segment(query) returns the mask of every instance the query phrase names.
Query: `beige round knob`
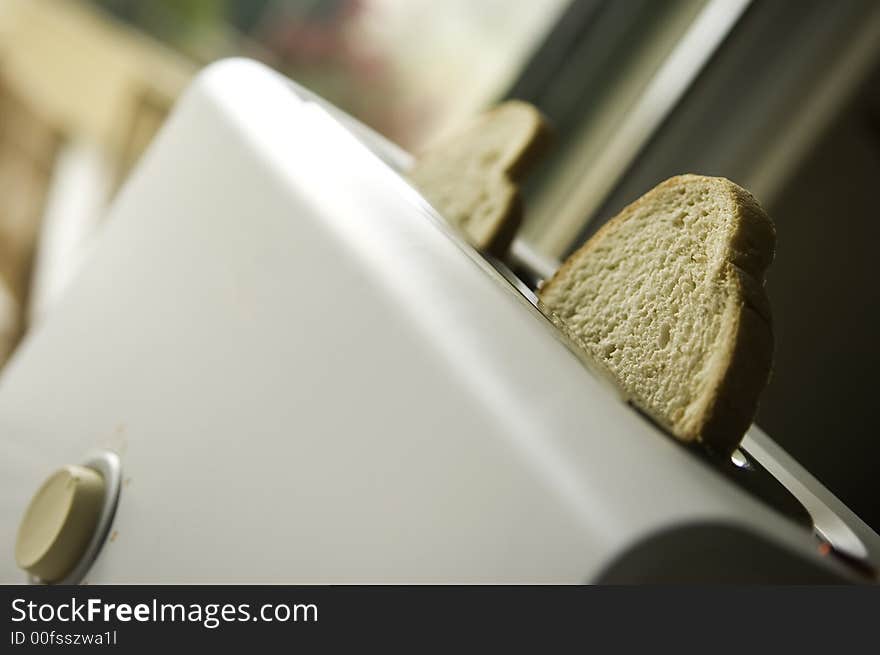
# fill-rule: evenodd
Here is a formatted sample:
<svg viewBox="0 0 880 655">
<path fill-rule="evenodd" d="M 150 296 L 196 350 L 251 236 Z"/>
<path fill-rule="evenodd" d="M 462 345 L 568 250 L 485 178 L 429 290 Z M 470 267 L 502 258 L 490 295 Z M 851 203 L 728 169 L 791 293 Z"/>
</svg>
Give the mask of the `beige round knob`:
<svg viewBox="0 0 880 655">
<path fill-rule="evenodd" d="M 68 465 L 53 473 L 39 489 L 29 504 L 19 528 L 15 550 L 16 560 L 19 566 L 45 582 L 55 582 L 63 579 L 74 567 L 83 555 L 95 531 L 104 501 L 105 485 L 103 477 L 93 469 L 75 465 Z"/>
</svg>

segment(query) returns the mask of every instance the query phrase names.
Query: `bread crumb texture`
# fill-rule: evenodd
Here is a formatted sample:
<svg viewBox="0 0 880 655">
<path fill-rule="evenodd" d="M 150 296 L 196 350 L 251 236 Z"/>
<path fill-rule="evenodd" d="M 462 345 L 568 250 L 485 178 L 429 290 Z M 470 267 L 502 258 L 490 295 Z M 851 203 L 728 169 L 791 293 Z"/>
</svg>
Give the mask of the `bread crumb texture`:
<svg viewBox="0 0 880 655">
<path fill-rule="evenodd" d="M 684 174 L 665 181 L 623 210 L 566 261 L 557 273 L 540 291 L 541 301 L 589 355 L 602 361 L 612 371 L 629 397 L 664 427 L 684 441 L 702 440 L 724 451 L 735 447 L 754 417 L 759 396 L 768 378 L 772 356 L 772 334 L 769 308 L 764 288 L 764 273 L 773 256 L 776 232 L 770 220 L 748 192 L 726 179 Z"/>
</svg>

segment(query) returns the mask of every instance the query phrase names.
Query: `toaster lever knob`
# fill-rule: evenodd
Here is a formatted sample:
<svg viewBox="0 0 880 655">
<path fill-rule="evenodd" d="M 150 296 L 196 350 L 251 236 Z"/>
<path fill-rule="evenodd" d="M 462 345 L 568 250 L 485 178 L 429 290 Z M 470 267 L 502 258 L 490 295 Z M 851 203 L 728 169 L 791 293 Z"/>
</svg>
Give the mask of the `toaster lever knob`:
<svg viewBox="0 0 880 655">
<path fill-rule="evenodd" d="M 45 582 L 60 581 L 71 571 L 84 554 L 98 523 L 105 495 L 105 481 L 101 474 L 92 468 L 76 465 L 68 465 L 57 470 L 46 480 L 33 497 L 25 513 L 19 528 L 15 550 L 16 561 L 21 568 Z"/>
</svg>

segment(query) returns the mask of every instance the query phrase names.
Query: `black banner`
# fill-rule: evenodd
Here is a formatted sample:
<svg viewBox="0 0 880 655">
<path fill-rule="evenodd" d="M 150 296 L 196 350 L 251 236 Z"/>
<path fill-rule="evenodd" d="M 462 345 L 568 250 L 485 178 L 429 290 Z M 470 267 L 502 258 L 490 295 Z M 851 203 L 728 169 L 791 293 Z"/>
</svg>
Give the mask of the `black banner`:
<svg viewBox="0 0 880 655">
<path fill-rule="evenodd" d="M 468 650 L 479 643 L 489 647 L 534 645 L 543 650 L 575 646 L 582 652 L 670 647 L 679 652 L 684 648 L 764 651 L 772 645 L 788 652 L 794 647 L 827 648 L 832 653 L 847 645 L 874 644 L 880 607 L 880 590 L 868 587 L 702 587 L 647 587 L 379 586 L 373 587 L 131 586 L 39 587 L 2 587 L 6 632 L 0 652 L 53 648 L 119 649 L 129 652 L 190 648 L 244 649 L 257 647 L 404 648 L 410 651 L 439 646 Z"/>
</svg>

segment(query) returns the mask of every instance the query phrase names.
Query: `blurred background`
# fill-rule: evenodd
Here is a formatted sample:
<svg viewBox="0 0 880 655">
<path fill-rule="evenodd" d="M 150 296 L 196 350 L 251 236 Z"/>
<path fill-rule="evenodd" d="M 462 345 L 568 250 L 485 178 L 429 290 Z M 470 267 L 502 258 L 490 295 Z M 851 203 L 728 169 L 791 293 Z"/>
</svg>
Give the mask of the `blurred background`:
<svg viewBox="0 0 880 655">
<path fill-rule="evenodd" d="M 522 98 L 540 107 L 556 127 L 556 148 L 526 187 L 527 215 L 513 258 L 548 271 L 618 210 L 667 176 L 687 172 L 726 176 L 754 192 L 778 226 L 778 252 L 768 280 L 776 332 L 775 368 L 757 422 L 866 521 L 880 531 L 880 439 L 873 415 L 873 382 L 880 365 L 880 309 L 874 265 L 880 232 L 876 190 L 880 184 L 880 3 L 876 0 L 445 0 L 0 0 L 0 355 L 5 359 L 23 333 L 45 316 L 85 256 L 106 208 L 193 74 L 212 60 L 237 54 L 261 60 L 318 93 L 415 153 L 483 108 L 506 97 Z"/>
</svg>

